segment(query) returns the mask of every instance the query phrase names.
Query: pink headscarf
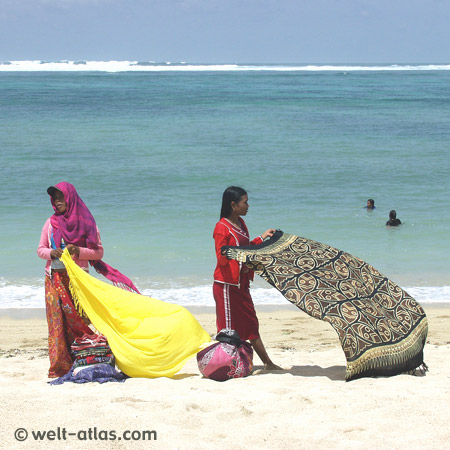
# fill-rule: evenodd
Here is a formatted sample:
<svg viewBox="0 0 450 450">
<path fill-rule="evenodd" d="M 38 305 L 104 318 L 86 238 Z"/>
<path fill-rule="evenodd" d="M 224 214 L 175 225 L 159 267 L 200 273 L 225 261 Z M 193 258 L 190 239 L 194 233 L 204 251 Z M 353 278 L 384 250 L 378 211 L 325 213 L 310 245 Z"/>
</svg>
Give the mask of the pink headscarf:
<svg viewBox="0 0 450 450">
<path fill-rule="evenodd" d="M 61 247 L 61 239 L 63 238 L 66 244 L 71 244 L 94 249 L 98 247 L 96 221 L 72 184 L 66 182 L 62 182 L 48 189 L 51 190 L 55 188 L 63 193 L 67 208 L 63 214 L 59 213 L 54 203 L 53 197 L 51 195 L 51 202 L 55 213 L 50 219 L 54 232 L 54 239 L 57 247 Z"/>
<path fill-rule="evenodd" d="M 52 206 L 55 212 L 50 219 L 51 224 L 54 230 L 53 233 L 55 243 L 57 247 L 61 247 L 61 241 L 63 238 L 65 243 L 94 249 L 98 248 L 97 226 L 94 218 L 89 210 L 83 201 L 79 196 L 74 186 L 67 182 L 62 182 L 50 187 L 47 191 L 50 195 Z M 100 260 L 101 261 L 89 261 L 92 266 L 101 274 L 111 281 L 115 285 L 128 290 L 139 293 L 138 289 L 134 285 L 131 280 L 117 270 Z M 59 213 L 54 203 L 52 194 L 56 188 L 63 193 L 67 208 L 63 214 Z"/>
</svg>

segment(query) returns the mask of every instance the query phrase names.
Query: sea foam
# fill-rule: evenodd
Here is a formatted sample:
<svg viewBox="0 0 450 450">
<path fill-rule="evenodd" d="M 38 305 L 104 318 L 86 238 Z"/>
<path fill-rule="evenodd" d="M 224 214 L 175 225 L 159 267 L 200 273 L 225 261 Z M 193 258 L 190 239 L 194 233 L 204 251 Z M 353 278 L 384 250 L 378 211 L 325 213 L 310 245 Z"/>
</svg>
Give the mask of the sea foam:
<svg viewBox="0 0 450 450">
<path fill-rule="evenodd" d="M 185 306 L 215 306 L 211 285 L 201 285 L 190 287 L 176 286 L 168 288 L 155 287 L 147 288 L 142 290 L 142 294 L 164 301 Z M 11 308 L 45 308 L 43 281 L 42 285 L 36 284 L 31 285 L 11 284 L 3 281 L 0 285 L 0 309 Z M 450 286 L 434 287 L 405 287 L 404 289 L 421 304 L 440 303 L 446 303 L 450 304 Z M 285 305 L 290 303 L 278 291 L 272 288 L 252 287 L 251 292 L 255 305 Z"/>
<path fill-rule="evenodd" d="M 369 64 L 356 65 L 348 64 L 235 64 L 196 64 L 181 62 L 127 61 L 70 61 L 66 60 L 56 61 L 26 60 L 22 61 L 6 61 L 0 62 L 0 72 L 22 72 L 63 71 L 74 72 L 78 71 L 121 72 L 194 71 L 295 71 L 337 71 L 341 72 L 364 71 L 419 71 L 450 70 L 450 65 L 444 64 L 387 64 L 383 65 Z"/>
</svg>

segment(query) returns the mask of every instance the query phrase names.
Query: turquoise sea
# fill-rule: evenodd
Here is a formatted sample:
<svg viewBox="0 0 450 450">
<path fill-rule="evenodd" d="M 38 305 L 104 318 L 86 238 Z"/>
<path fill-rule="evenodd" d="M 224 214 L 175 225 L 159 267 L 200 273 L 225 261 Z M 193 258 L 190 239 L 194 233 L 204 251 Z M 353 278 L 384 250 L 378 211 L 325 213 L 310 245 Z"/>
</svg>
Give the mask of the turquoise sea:
<svg viewBox="0 0 450 450">
<path fill-rule="evenodd" d="M 222 192 L 228 185 L 242 185 L 249 193 L 250 210 L 245 219 L 253 237 L 272 227 L 330 244 L 366 260 L 404 288 L 420 302 L 450 302 L 450 205 L 450 66 L 418 65 L 399 66 L 309 65 L 201 65 L 87 61 L 89 62 L 0 62 L 0 224 L 2 243 L 0 250 L 0 307 L 44 307 L 44 262 L 35 255 L 41 230 L 52 210 L 46 188 L 63 180 L 73 183 L 98 222 L 105 251 L 104 260 L 128 275 L 143 292 L 159 299 L 186 305 L 214 305 L 211 288 L 215 259 L 212 231 L 219 216 Z M 281 296 L 259 279 L 254 283 L 253 296 L 256 304 L 287 303 Z M 403 224 L 397 228 L 386 228 L 389 210 L 395 209 Z M 375 199 L 376 210 L 367 212 L 364 207 L 368 198 Z"/>
</svg>

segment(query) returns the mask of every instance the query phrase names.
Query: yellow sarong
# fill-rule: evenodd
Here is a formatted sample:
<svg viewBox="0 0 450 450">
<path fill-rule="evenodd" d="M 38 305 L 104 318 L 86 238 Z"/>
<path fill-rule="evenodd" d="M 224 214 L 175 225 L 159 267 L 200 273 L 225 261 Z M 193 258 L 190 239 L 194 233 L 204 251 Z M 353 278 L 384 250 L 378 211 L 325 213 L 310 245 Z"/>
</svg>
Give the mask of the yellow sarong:
<svg viewBox="0 0 450 450">
<path fill-rule="evenodd" d="M 70 279 L 70 287 L 75 302 L 79 304 L 97 330 L 103 334 L 107 339 L 120 370 L 131 377 L 172 377 L 183 367 L 187 360 L 200 351 L 204 344 L 210 342 L 210 337 L 189 311 L 182 307 L 139 294 L 132 293 L 99 280 L 81 269 L 72 259 L 66 249 L 61 258 L 65 265 Z"/>
</svg>

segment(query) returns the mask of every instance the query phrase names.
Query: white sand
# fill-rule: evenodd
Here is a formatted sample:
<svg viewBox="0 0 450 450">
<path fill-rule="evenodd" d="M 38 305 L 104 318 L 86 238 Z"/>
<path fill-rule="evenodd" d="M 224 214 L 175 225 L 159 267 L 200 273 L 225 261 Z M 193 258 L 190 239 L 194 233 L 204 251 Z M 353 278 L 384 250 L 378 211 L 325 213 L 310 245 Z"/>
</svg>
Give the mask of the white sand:
<svg viewBox="0 0 450 450">
<path fill-rule="evenodd" d="M 442 449 L 450 447 L 450 307 L 428 306 L 429 336 L 424 358 L 431 370 L 423 377 L 404 375 L 388 378 L 365 378 L 345 383 L 345 358 L 334 331 L 329 325 L 311 318 L 294 308 L 258 312 L 263 340 L 273 361 L 287 370 L 280 373 L 266 373 L 220 383 L 200 377 L 195 358 L 173 379 L 128 379 L 125 383 L 48 385 L 46 376 L 48 371 L 46 322 L 41 311 L 37 318 L 23 312 L 15 315 L 4 311 L 0 321 L 0 398 L 2 409 L 0 436 L 0 447 L 17 449 L 52 448 L 83 449 L 314 449 Z M 136 430 L 135 439 L 143 430 L 156 431 L 156 440 L 125 440 L 124 432 Z M 209 333 L 214 334 L 214 313 L 193 312 Z M 54 439 L 35 440 L 32 433 L 54 430 Z M 16 440 L 13 433 L 20 428 L 27 430 L 28 439 L 22 443 Z M 106 434 L 112 432 L 123 439 L 105 440 Z M 260 361 L 255 357 L 256 368 L 262 368 Z"/>
</svg>

